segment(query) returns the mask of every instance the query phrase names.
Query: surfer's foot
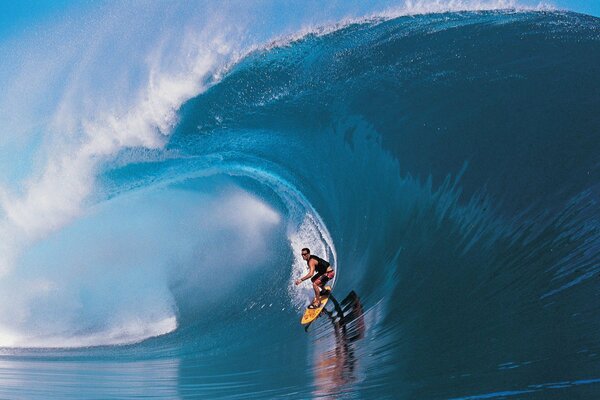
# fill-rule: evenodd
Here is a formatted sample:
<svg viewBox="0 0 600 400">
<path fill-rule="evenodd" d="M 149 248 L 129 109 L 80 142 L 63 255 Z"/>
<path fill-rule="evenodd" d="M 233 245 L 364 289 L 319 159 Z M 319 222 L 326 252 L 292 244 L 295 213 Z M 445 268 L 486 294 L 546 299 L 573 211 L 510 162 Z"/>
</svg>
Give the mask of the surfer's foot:
<svg viewBox="0 0 600 400">
<path fill-rule="evenodd" d="M 314 299 L 310 305 L 306 308 L 313 309 L 315 309 L 320 307 L 320 300 L 316 299 Z"/>
</svg>

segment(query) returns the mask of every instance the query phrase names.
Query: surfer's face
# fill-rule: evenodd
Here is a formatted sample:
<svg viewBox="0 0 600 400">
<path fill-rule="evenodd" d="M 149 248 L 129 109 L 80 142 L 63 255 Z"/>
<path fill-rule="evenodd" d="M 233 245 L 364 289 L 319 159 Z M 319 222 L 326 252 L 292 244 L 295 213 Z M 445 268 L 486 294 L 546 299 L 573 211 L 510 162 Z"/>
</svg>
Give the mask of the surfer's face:
<svg viewBox="0 0 600 400">
<path fill-rule="evenodd" d="M 306 252 L 302 252 L 301 254 L 303 259 L 307 260 L 306 259 L 308 258 L 310 253 Z"/>
</svg>

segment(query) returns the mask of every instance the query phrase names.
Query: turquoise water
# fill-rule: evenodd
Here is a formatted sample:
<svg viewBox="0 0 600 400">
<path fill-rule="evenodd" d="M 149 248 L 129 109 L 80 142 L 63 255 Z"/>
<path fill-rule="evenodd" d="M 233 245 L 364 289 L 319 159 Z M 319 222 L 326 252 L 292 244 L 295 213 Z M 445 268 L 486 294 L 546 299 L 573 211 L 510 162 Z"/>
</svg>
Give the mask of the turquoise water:
<svg viewBox="0 0 600 400">
<path fill-rule="evenodd" d="M 199 78 L 201 83 L 173 101 L 148 90 L 135 107 L 113 119 L 92 112 L 55 140 L 32 138 L 10 145 L 28 149 L 34 164 L 8 170 L 3 182 L 34 176 L 13 191 L 3 189 L 3 238 L 10 238 L 11 263 L 3 268 L 0 367 L 0 398 L 236 398 L 555 399 L 596 398 L 600 393 L 598 322 L 600 127 L 600 21 L 596 18 L 572 13 L 508 11 L 442 13 L 362 19 L 256 47 Z M 312 291 L 292 284 L 305 270 L 298 253 L 305 246 L 332 261 L 337 270 L 333 293 L 340 302 L 353 290 L 358 298 L 344 320 L 322 317 L 305 333 L 298 321 Z M 172 89 L 178 82 L 155 80 L 154 87 Z M 54 124 L 69 127 L 69 119 L 62 114 Z M 42 224 L 26 217 L 51 214 Z M 156 116 L 166 102 L 174 113 Z M 143 136 L 149 119 L 153 135 Z M 110 61 L 102 71 L 110 77 Z M 164 70 L 180 66 L 173 60 Z"/>
</svg>

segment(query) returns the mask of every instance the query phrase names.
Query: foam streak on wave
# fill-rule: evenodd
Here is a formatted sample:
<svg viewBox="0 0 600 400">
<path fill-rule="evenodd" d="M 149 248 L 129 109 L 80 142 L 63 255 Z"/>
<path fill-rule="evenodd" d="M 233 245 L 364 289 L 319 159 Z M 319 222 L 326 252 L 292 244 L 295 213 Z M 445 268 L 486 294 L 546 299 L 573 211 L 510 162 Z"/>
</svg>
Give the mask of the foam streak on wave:
<svg viewBox="0 0 600 400">
<path fill-rule="evenodd" d="M 188 32 L 176 47 L 168 42 L 168 51 L 154 51 L 147 56 L 142 54 L 136 58 L 146 58 L 145 79 L 133 94 L 115 93 L 115 103 L 105 98 L 94 99 L 87 86 L 80 84 L 80 79 L 93 80 L 93 76 L 85 76 L 86 73 L 93 73 L 96 66 L 75 73 L 73 83 L 68 83 L 65 89 L 66 95 L 56 107 L 56 111 L 46 133 L 48 147 L 39 150 L 43 159 L 42 167 L 12 191 L 5 187 L 0 188 L 0 199 L 5 218 L 1 228 L 3 238 L 10 237 L 14 239 L 6 244 L 7 252 L 19 246 L 14 237 L 26 241 L 35 240 L 56 229 L 81 214 L 83 204 L 94 190 L 96 173 L 100 164 L 125 148 L 140 147 L 150 149 L 162 148 L 176 119 L 176 112 L 182 102 L 203 91 L 213 75 L 231 59 L 235 52 L 225 38 L 227 29 L 211 32 L 211 26 L 205 26 L 202 32 Z M 94 32 L 93 36 L 98 36 L 100 41 L 111 43 L 124 32 Z M 100 62 L 107 56 L 106 52 L 92 49 L 88 57 Z M 173 58 L 181 60 L 180 65 L 165 72 L 165 66 Z M 119 91 L 121 82 L 117 81 L 108 83 Z M 89 101 L 83 108 L 80 104 L 83 98 Z M 127 75 L 130 71 L 118 71 Z M 107 94 L 100 92 L 100 97 Z M 6 264 L 2 270 L 7 271 Z"/>
</svg>

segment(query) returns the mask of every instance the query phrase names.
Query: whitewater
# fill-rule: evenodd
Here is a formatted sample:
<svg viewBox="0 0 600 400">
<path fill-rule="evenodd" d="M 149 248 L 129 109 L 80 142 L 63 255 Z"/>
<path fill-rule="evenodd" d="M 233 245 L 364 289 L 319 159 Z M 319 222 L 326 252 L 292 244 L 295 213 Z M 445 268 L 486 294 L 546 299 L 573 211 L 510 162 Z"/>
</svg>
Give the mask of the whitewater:
<svg viewBox="0 0 600 400">
<path fill-rule="evenodd" d="M 600 19 L 542 5 L 524 5 L 506 1 L 308 2 L 262 2 L 154 2 L 143 6 L 107 3 L 72 6 L 59 16 L 1 40 L 0 155 L 0 398 L 248 398 L 549 399 L 596 398 L 600 393 L 599 324 L 600 216 Z M 343 319 L 333 310 L 304 331 L 298 322 L 313 291 L 308 284 L 293 285 L 307 269 L 299 254 L 304 246 L 336 267 L 333 293 L 345 308 Z"/>
</svg>

